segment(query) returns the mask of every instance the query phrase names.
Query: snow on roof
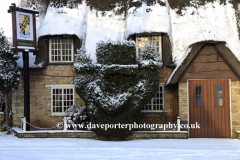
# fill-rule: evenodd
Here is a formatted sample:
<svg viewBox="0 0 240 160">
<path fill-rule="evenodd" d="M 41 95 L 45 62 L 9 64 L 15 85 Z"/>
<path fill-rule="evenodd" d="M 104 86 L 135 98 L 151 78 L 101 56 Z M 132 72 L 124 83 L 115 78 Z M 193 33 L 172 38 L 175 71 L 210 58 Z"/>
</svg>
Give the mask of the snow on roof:
<svg viewBox="0 0 240 160">
<path fill-rule="evenodd" d="M 15 7 L 18 8 L 30 11 L 39 12 L 38 10 L 34 9 L 34 7 L 30 8 L 29 8 L 18 6 Z"/>
<path fill-rule="evenodd" d="M 156 5 L 149 6 L 144 2 L 143 2 L 141 7 L 137 8 L 133 7 L 128 10 L 128 14 L 126 22 L 127 27 L 126 28 L 126 37 L 127 37 L 132 34 L 141 33 L 148 32 L 146 33 L 157 32 L 162 33 L 166 33 L 170 36 L 172 35 L 171 30 L 170 8 L 168 3 L 166 3 L 166 0 L 162 1 L 163 2 L 167 5 L 163 6 L 158 3 L 154 4 Z"/>
<path fill-rule="evenodd" d="M 71 35 L 75 35 L 79 37 L 80 39 L 84 39 L 85 38 L 84 34 L 86 33 L 86 17 L 85 19 L 86 13 L 86 5 L 84 2 L 82 5 L 78 5 L 78 7 L 73 9 L 72 9 L 65 7 L 57 8 L 51 7 L 49 6 L 45 17 L 42 23 L 41 29 L 40 29 L 38 34 L 38 38 L 42 36 L 49 35 L 66 35 L 64 34 Z"/>
<path fill-rule="evenodd" d="M 112 11 L 98 11 L 87 6 L 85 2 L 80 5 L 78 5 L 78 9 L 70 9 L 65 7 L 59 8 L 49 7 L 41 28 L 39 32 L 38 37 L 49 35 L 63 35 L 61 34 L 77 35 L 82 41 L 83 39 L 83 44 L 93 60 L 93 63 L 96 63 L 96 43 L 100 41 L 106 41 L 110 40 L 114 41 L 123 40 L 127 39 L 129 35 L 138 33 L 147 32 L 159 32 L 167 33 L 171 36 L 171 25 L 169 17 L 169 6 L 161 6 L 157 3 L 153 6 L 147 6 L 144 1 L 140 8 L 133 7 L 129 9 L 126 21 L 124 13 L 120 14 L 116 12 L 120 9 L 120 6 L 115 7 Z"/>
<path fill-rule="evenodd" d="M 204 6 L 200 6 L 196 8 L 192 7 L 187 7 L 185 11 L 183 16 L 178 15 L 174 10 L 171 10 L 171 15 L 173 26 L 172 24 L 173 30 L 173 40 L 174 44 L 173 49 L 173 61 L 177 66 L 172 73 L 169 78 L 166 84 L 168 84 L 173 76 L 181 65 L 185 58 L 187 57 L 191 50 L 191 45 L 200 42 L 209 41 L 214 40 L 212 41 L 226 42 L 226 46 L 230 49 L 237 59 L 240 61 L 240 53 L 238 52 L 240 49 L 240 44 L 238 35 L 238 31 L 235 13 L 232 4 L 228 3 L 219 5 L 221 4 L 217 1 L 212 3 L 208 3 Z"/>
<path fill-rule="evenodd" d="M 191 49 L 193 48 L 189 47 L 184 55 L 180 61 L 177 65 L 178 66 L 174 69 L 172 73 L 168 79 L 166 83 L 166 85 L 168 85 L 174 75 L 182 64 L 182 63 L 191 51 Z"/>
<path fill-rule="evenodd" d="M 191 42 L 190 41 L 189 47 L 186 51 L 184 55 L 182 56 L 180 61 L 179 62 L 178 64 L 177 62 L 177 66 L 172 73 L 167 81 L 166 85 L 167 84 L 171 81 L 171 80 L 173 76 L 181 65 L 182 63 L 188 55 L 190 53 L 191 49 L 191 45 L 195 44 L 199 42 L 210 41 L 210 40 L 222 42 L 226 42 L 226 41 L 218 32 L 213 29 L 208 27 L 204 27 L 204 29 L 200 29 L 200 30 Z"/>
<path fill-rule="evenodd" d="M 111 11 L 100 12 L 94 9 L 90 10 L 88 7 L 87 24 L 87 29 L 85 43 L 85 47 L 87 51 L 87 52 L 93 60 L 93 63 L 96 63 L 96 43 L 100 41 L 106 41 L 111 40 L 113 41 L 124 40 L 125 23 L 124 16 L 123 14 L 116 14 L 116 10 L 118 10 L 118 6 Z"/>
<path fill-rule="evenodd" d="M 218 1 L 213 1 L 215 2 L 210 2 L 203 6 L 199 6 L 195 8 L 193 7 L 187 7 L 184 11 L 182 9 L 183 15 L 176 14 L 176 11 L 171 9 L 172 32 L 173 38 L 173 60 L 176 65 L 178 65 L 183 57 L 184 57 L 187 50 L 190 45 L 198 42 L 205 41 L 213 40 L 218 41 L 225 41 L 229 45 L 236 57 L 240 60 L 240 54 L 236 51 L 240 50 L 240 45 L 238 35 L 237 23 L 236 20 L 235 11 L 232 4 L 226 1 L 226 5 L 222 4 Z"/>
<path fill-rule="evenodd" d="M 146 33 L 167 33 L 170 39 L 172 46 L 172 51 L 173 61 L 175 65 L 179 64 L 186 53 L 190 45 L 199 42 L 212 40 L 217 41 L 224 41 L 238 59 L 240 61 L 240 54 L 238 54 L 240 47 L 235 11 L 232 4 L 228 2 L 222 4 L 218 1 L 210 2 L 205 5 L 200 5 L 196 7 L 187 7 L 182 10 L 183 15 L 180 15 L 174 10 L 170 8 L 167 0 L 161 0 L 162 4 L 156 3 L 148 6 L 144 1 L 140 7 L 132 7 L 128 9 L 126 17 L 124 14 L 116 14 L 118 9 L 122 6 L 115 5 L 118 6 L 110 11 L 97 11 L 96 9 L 92 9 L 84 2 L 76 8 L 72 9 L 65 7 L 59 8 L 49 7 L 41 27 L 39 31 L 38 38 L 47 35 L 62 35 L 66 34 L 71 35 L 77 35 L 82 41 L 84 46 L 93 60 L 93 63 L 96 63 L 96 43 L 100 41 L 106 41 L 110 40 L 115 41 L 127 39 L 131 34 Z"/>
<path fill-rule="evenodd" d="M 210 40 L 222 42 L 226 42 L 226 41 L 218 32 L 211 28 L 205 27 L 203 28 L 205 29 L 200 29 L 200 30 L 196 36 L 194 38 L 190 44 L 190 45 L 200 42 L 208 41 Z"/>
</svg>

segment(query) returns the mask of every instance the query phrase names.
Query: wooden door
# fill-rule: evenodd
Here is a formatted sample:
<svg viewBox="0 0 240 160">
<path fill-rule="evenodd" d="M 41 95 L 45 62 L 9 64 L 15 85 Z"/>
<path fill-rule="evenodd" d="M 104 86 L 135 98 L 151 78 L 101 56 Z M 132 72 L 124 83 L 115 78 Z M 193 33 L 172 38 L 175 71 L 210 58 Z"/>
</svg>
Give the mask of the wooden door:
<svg viewBox="0 0 240 160">
<path fill-rule="evenodd" d="M 194 128 L 189 128 L 189 138 L 231 138 L 230 119 L 230 103 L 229 84 L 229 80 L 188 80 L 189 88 L 189 125 L 194 124 L 196 127 L 196 123 L 200 124 L 200 129 Z M 191 126 L 194 127 L 194 125 Z"/>
</svg>

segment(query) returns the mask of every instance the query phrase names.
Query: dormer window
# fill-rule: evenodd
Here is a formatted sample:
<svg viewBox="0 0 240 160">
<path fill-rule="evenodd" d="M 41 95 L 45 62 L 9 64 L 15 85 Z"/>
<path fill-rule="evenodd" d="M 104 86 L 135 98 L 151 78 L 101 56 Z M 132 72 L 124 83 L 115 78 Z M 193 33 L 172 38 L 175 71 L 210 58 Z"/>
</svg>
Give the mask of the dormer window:
<svg viewBox="0 0 240 160">
<path fill-rule="evenodd" d="M 136 37 L 137 53 L 137 57 L 140 53 L 141 55 L 141 52 L 145 45 L 150 44 L 156 45 L 155 46 L 155 51 L 160 54 L 161 57 L 162 55 L 162 39 L 161 35 L 137 35 Z"/>
<path fill-rule="evenodd" d="M 66 37 L 60 38 L 62 37 L 51 37 L 49 41 L 49 59 L 50 63 L 63 62 L 72 62 L 74 61 L 73 52 L 73 39 L 69 37 L 65 38 Z"/>
</svg>

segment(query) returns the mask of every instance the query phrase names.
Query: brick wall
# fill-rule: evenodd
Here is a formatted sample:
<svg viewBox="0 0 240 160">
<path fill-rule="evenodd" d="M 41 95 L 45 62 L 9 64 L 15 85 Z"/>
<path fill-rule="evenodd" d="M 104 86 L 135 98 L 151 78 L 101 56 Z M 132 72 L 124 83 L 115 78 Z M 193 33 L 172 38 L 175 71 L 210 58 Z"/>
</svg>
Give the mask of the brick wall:
<svg viewBox="0 0 240 160">
<path fill-rule="evenodd" d="M 49 116 L 51 113 L 51 87 L 45 87 L 45 85 L 55 84 L 53 85 L 62 84 L 74 84 L 75 73 L 73 65 L 49 65 L 43 70 L 39 70 L 35 69 L 30 71 L 30 123 L 36 126 L 46 128 L 55 126 L 57 122 L 63 122 L 63 116 L 54 116 L 56 117 Z M 13 126 L 20 126 L 20 117 L 24 114 L 23 110 L 24 106 L 24 95 L 23 74 L 21 77 L 21 86 L 18 90 L 14 92 L 12 97 L 13 101 L 12 105 L 13 113 Z M 75 103 L 84 105 L 84 103 L 77 94 L 76 91 L 74 95 L 75 97 Z"/>
<path fill-rule="evenodd" d="M 231 107 L 232 123 L 232 138 L 238 138 L 236 133 L 235 130 L 240 130 L 240 82 L 238 81 L 232 81 L 231 84 Z"/>
<path fill-rule="evenodd" d="M 165 110 L 163 112 L 159 113 L 142 113 L 141 118 L 141 123 L 152 124 L 163 124 L 176 122 L 178 114 L 178 90 L 177 86 L 172 86 L 168 87 L 164 86 L 164 106 Z M 163 68 L 159 70 L 160 79 L 160 83 L 165 83 L 171 74 L 173 70 L 174 69 L 164 66 L 163 67 Z"/>
<path fill-rule="evenodd" d="M 234 131 L 236 130 L 240 130 L 240 82 L 238 81 L 232 81 L 231 84 L 231 104 L 232 128 L 232 138 L 237 138 L 237 133 Z M 187 121 L 188 119 L 188 115 L 187 96 L 187 82 L 183 82 L 185 83 L 179 83 L 179 115 L 181 119 L 181 121 Z"/>
<path fill-rule="evenodd" d="M 62 116 L 49 116 L 51 113 L 51 87 L 45 87 L 45 85 L 55 84 L 74 84 L 75 73 L 73 65 L 49 65 L 43 70 L 30 70 L 30 123 L 36 126 L 44 128 L 49 128 L 55 126 L 57 122 L 62 122 L 63 118 Z M 164 87 L 164 105 L 165 109 L 163 114 L 153 114 L 155 113 L 142 114 L 141 119 L 141 123 L 154 124 L 162 124 L 170 122 L 174 122 L 177 120 L 178 112 L 178 89 L 176 85 L 171 87 Z M 23 80 L 23 74 L 21 80 L 21 86 L 18 90 L 13 93 L 13 126 L 20 126 L 20 117 L 23 116 L 24 101 Z M 160 83 L 165 83 L 167 79 L 171 74 L 173 69 L 164 66 L 159 72 L 160 76 Z M 85 104 L 84 103 L 77 94 L 75 91 L 75 103 Z"/>
<path fill-rule="evenodd" d="M 188 109 L 187 94 L 187 82 L 180 82 L 178 87 L 179 93 L 178 92 L 179 104 L 179 116 L 182 122 L 183 121 L 188 121 Z"/>
</svg>

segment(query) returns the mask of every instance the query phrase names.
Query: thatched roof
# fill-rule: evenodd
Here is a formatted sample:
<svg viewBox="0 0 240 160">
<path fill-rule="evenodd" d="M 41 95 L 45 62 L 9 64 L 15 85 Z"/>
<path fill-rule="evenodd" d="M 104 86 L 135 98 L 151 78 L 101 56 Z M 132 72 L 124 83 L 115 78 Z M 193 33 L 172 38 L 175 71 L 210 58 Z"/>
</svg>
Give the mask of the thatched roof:
<svg viewBox="0 0 240 160">
<path fill-rule="evenodd" d="M 67 5 L 53 5 L 49 6 L 38 35 L 39 38 L 51 35 L 60 35 L 64 34 L 69 35 L 76 35 L 82 42 L 83 47 L 85 47 L 93 60 L 93 62 L 96 62 L 95 50 L 97 42 L 111 40 L 115 41 L 128 39 L 131 35 L 143 33 L 163 33 L 164 38 L 163 41 L 163 58 L 166 59 L 166 65 L 174 64 L 177 67 L 181 61 L 186 55 L 186 53 L 191 45 L 199 42 L 212 41 L 226 42 L 226 44 L 236 58 L 240 61 L 240 50 L 238 18 L 238 2 L 233 2 L 221 0 L 208 0 L 204 1 L 184 0 L 144 0 L 140 1 L 120 0 L 109 0 L 100 2 L 96 0 L 88 1 L 76 0 L 76 4 L 67 3 L 67 0 L 65 0 Z"/>
</svg>

